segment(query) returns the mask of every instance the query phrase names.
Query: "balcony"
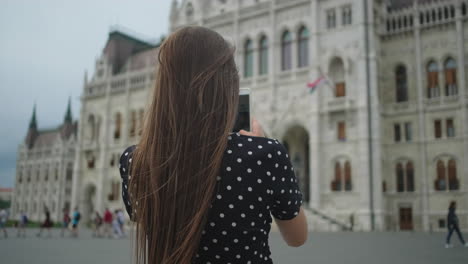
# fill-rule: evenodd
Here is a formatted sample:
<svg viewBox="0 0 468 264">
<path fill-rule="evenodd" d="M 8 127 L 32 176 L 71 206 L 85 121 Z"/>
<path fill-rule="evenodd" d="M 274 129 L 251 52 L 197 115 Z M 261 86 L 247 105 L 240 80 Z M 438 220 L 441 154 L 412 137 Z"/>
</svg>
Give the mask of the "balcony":
<svg viewBox="0 0 468 264">
<path fill-rule="evenodd" d="M 424 99 L 424 106 L 426 109 L 430 109 L 449 108 L 455 106 L 459 104 L 460 99 L 458 95 L 451 95 L 449 96 L 441 96 L 432 98 L 428 98 Z"/>
<path fill-rule="evenodd" d="M 324 112 L 344 112 L 355 108 L 355 103 L 354 99 L 349 98 L 345 97 L 336 97 L 328 100 L 324 108 Z"/>
</svg>

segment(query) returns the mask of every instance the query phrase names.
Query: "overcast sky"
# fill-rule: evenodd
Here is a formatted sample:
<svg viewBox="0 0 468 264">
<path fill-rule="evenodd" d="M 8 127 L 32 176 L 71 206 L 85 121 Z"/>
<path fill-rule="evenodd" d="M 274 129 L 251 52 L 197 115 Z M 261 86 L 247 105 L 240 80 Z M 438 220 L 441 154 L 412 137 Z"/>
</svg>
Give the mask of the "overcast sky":
<svg viewBox="0 0 468 264">
<path fill-rule="evenodd" d="M 1 91 L 0 116 L 0 187 L 14 187 L 16 155 L 18 144 L 25 138 L 34 103 L 36 102 L 39 129 L 57 127 L 63 120 L 69 95 L 72 100 L 73 118 L 77 120 L 80 106 L 79 102 L 85 69 L 90 75 L 94 70 L 95 58 L 101 53 L 111 27 L 117 25 L 130 29 L 148 39 L 158 39 L 163 34 L 167 34 L 170 0 L 4 0 L 0 0 L 0 87 Z"/>
</svg>

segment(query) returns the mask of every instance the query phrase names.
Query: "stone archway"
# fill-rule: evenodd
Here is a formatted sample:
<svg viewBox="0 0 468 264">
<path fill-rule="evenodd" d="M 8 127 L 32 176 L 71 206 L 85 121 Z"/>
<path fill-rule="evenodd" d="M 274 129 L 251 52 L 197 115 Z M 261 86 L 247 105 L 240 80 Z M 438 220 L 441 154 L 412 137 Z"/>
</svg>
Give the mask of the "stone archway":
<svg viewBox="0 0 468 264">
<path fill-rule="evenodd" d="M 303 195 L 303 201 L 307 203 L 310 201 L 310 164 L 309 135 L 306 129 L 299 125 L 295 125 L 288 128 L 282 139 L 282 141 L 287 150 L 290 155 L 291 162 L 295 169 L 295 173 L 298 180 L 299 186 L 301 191 Z"/>
</svg>

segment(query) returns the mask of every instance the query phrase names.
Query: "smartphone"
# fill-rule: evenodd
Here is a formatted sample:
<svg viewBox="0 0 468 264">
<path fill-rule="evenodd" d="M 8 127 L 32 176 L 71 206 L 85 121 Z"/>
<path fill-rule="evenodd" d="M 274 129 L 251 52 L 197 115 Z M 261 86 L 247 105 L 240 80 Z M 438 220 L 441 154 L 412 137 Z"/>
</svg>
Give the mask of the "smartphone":
<svg viewBox="0 0 468 264">
<path fill-rule="evenodd" d="M 251 123 L 250 106 L 250 89 L 245 88 L 241 88 L 243 89 L 240 89 L 238 111 L 236 121 L 233 130 L 233 132 L 238 132 L 241 130 L 251 131 L 250 125 Z"/>
</svg>

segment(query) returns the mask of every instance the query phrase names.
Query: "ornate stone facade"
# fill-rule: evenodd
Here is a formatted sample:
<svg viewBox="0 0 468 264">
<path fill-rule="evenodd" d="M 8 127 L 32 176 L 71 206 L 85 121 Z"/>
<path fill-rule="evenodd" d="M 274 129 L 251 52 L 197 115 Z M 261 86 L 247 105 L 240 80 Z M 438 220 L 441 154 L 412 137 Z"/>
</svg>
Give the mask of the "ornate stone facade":
<svg viewBox="0 0 468 264">
<path fill-rule="evenodd" d="M 15 186 L 11 206 L 11 219 L 18 219 L 20 211 L 25 212 L 30 220 L 37 221 L 43 221 L 45 218 L 45 207 L 49 209 L 53 221 L 61 221 L 63 216 L 62 212 L 64 208 L 70 209 L 72 189 L 72 179 L 73 165 L 75 156 L 77 122 L 73 122 L 71 112 L 70 101 L 68 107 L 63 123 L 58 128 L 39 130 L 37 124 L 35 107 L 31 120 L 25 141 L 18 147 L 18 151 L 16 173 Z"/>
<path fill-rule="evenodd" d="M 241 87 L 252 89 L 252 111 L 270 136 L 280 139 L 289 149 L 311 217 L 312 228 L 316 230 L 334 230 L 352 225 L 355 230 L 431 230 L 443 230 L 446 212 L 450 199 L 458 202 L 458 211 L 463 229 L 468 227 L 468 132 L 466 78 L 465 69 L 467 18 L 465 1 L 452 0 L 442 1 L 418 0 L 409 5 L 406 1 L 292 0 L 185 0 L 173 1 L 170 17 L 170 32 L 184 25 L 201 25 L 218 31 L 237 48 L 236 57 L 241 76 Z M 137 142 L 141 111 L 144 107 L 153 83 L 158 47 L 117 31 L 111 33 L 102 55 L 96 62 L 96 69 L 90 81 L 85 78 L 73 184 L 73 205 L 78 205 L 87 217 L 93 210 L 102 210 L 106 207 L 121 207 L 117 157 L 125 147 Z M 329 81 L 311 94 L 306 91 L 306 84 L 320 77 L 325 76 Z"/>
</svg>

